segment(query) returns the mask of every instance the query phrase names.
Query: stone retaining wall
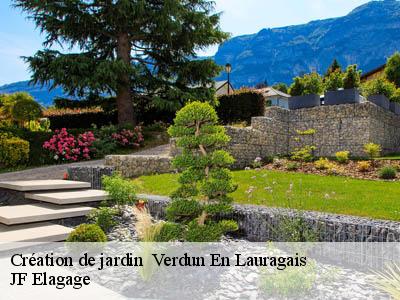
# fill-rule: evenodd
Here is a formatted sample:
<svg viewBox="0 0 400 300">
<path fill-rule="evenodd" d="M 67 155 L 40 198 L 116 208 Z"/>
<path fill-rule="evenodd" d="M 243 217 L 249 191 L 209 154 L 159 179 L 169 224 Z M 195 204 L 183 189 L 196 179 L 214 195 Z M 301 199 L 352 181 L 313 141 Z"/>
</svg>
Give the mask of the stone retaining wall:
<svg viewBox="0 0 400 300">
<path fill-rule="evenodd" d="M 277 107 L 266 108 L 265 116 L 252 118 L 251 128 L 237 128 L 227 127 L 227 132 L 233 138 L 227 148 L 237 160 L 235 166 L 240 168 L 250 165 L 257 156 L 262 157 L 280 155 L 288 155 L 296 149 L 308 145 L 316 145 L 315 155 L 333 157 L 337 151 L 349 151 L 353 157 L 361 157 L 365 156 L 363 148 L 366 143 L 373 142 L 381 145 L 384 153 L 400 152 L 400 117 L 370 102 L 363 103 L 325 106 L 304 109 L 288 110 Z M 314 128 L 317 132 L 311 136 L 299 136 L 297 131 L 303 131 Z"/>
<path fill-rule="evenodd" d="M 352 216 L 340 215 L 306 211 L 302 212 L 294 210 L 250 205 L 234 205 L 234 212 L 226 217 L 236 220 L 239 225 L 239 234 L 249 240 L 258 242 L 273 241 L 282 241 L 282 237 L 278 236 L 280 223 L 284 219 L 298 217 L 303 218 L 309 226 L 315 230 L 319 236 L 319 241 L 324 242 L 400 242 L 400 222 L 377 220 Z M 171 200 L 167 197 L 146 195 L 139 195 L 140 198 L 148 200 L 148 207 L 151 214 L 158 219 L 163 219 L 165 216 L 165 208 Z"/>
<path fill-rule="evenodd" d="M 106 156 L 105 163 L 106 166 L 113 167 L 114 169 L 122 174 L 122 176 L 130 178 L 145 175 L 168 173 L 173 171 L 171 164 L 171 157 L 162 156 L 156 155 L 110 155 Z"/>
</svg>

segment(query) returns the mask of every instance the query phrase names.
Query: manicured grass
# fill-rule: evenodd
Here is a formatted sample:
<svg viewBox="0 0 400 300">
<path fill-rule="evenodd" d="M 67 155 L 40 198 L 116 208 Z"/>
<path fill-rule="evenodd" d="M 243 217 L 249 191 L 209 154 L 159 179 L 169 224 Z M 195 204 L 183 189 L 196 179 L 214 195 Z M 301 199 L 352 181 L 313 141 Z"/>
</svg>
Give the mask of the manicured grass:
<svg viewBox="0 0 400 300">
<path fill-rule="evenodd" d="M 386 156 L 378 158 L 376 159 L 378 160 L 400 160 L 400 154 L 391 154 Z"/>
<path fill-rule="evenodd" d="M 249 171 L 233 171 L 234 178 L 239 187 L 232 195 L 236 203 L 262 205 L 274 207 L 286 207 L 351 215 L 362 216 L 379 219 L 383 219 L 400 221 L 400 182 L 390 182 L 352 179 L 344 177 L 324 176 L 263 170 L 261 171 L 251 170 Z M 147 193 L 161 195 L 168 195 L 178 187 L 177 174 L 162 174 L 164 175 L 143 176 L 134 180 L 139 193 Z"/>
</svg>

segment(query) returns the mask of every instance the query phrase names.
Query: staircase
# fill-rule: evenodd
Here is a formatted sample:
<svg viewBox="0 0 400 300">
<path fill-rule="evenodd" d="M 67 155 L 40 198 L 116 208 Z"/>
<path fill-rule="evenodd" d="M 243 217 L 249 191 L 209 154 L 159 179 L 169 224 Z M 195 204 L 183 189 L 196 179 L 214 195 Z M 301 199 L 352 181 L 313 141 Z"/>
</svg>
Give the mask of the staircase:
<svg viewBox="0 0 400 300">
<path fill-rule="evenodd" d="M 0 190 L 11 193 L 12 196 L 22 192 L 24 198 L 29 204 L 23 204 L 0 206 L 0 242 L 53 242 L 65 240 L 69 234 L 73 229 L 55 222 L 66 219 L 86 216 L 93 208 L 93 204 L 100 201 L 107 200 L 108 196 L 106 192 L 101 190 L 95 190 L 90 188 L 90 183 L 64 180 L 31 180 L 29 181 L 0 181 Z"/>
</svg>

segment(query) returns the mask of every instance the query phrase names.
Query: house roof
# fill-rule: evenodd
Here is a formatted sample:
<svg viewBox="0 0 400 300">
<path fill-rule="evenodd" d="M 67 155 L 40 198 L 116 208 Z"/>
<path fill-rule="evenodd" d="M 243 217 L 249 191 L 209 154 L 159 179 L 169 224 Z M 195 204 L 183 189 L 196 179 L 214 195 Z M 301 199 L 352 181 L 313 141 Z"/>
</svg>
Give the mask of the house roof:
<svg viewBox="0 0 400 300">
<path fill-rule="evenodd" d="M 261 93 L 266 97 L 280 96 L 286 98 L 290 98 L 291 96 L 272 87 L 265 87 L 267 88 L 257 89 L 256 91 Z"/>
<path fill-rule="evenodd" d="M 228 84 L 228 81 L 226 80 L 222 81 L 216 81 L 214 84 L 214 86 L 216 90 L 217 91 L 224 87 L 224 86 Z M 233 90 L 234 90 L 233 86 L 231 85 L 233 84 L 230 84 L 230 88 Z"/>
<path fill-rule="evenodd" d="M 386 64 L 384 64 L 380 66 L 361 75 L 361 78 L 362 80 L 365 79 L 374 74 L 380 72 L 384 70 L 386 66 Z"/>
</svg>

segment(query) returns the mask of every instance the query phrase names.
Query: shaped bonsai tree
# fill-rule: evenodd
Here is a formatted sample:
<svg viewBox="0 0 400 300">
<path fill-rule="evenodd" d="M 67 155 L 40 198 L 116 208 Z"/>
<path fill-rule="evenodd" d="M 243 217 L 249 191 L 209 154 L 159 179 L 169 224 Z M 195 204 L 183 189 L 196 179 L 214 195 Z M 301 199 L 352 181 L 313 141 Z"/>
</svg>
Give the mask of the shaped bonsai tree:
<svg viewBox="0 0 400 300">
<path fill-rule="evenodd" d="M 233 221 L 224 220 L 217 222 L 211 218 L 217 214 L 227 213 L 232 210 L 232 198 L 227 195 L 233 192 L 238 188 L 233 182 L 231 173 L 228 168 L 234 161 L 232 156 L 221 148 L 229 142 L 230 138 L 225 132 L 225 128 L 218 125 L 218 117 L 212 106 L 208 103 L 192 102 L 180 110 L 177 114 L 173 125 L 168 129 L 169 134 L 176 139 L 177 146 L 182 149 L 182 153 L 173 159 L 173 166 L 182 171 L 179 180 L 180 186 L 172 196 L 173 200 L 167 209 L 167 217 L 169 221 L 182 223 L 186 225 L 185 240 L 198 242 L 203 241 L 216 241 L 226 232 L 237 230 L 237 224 Z"/>
</svg>

